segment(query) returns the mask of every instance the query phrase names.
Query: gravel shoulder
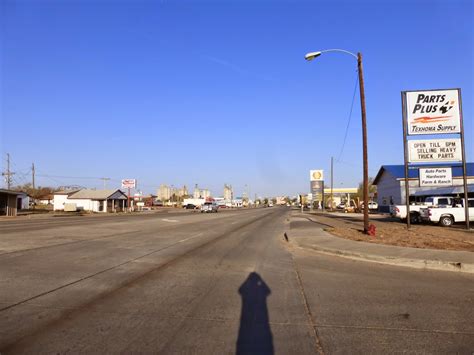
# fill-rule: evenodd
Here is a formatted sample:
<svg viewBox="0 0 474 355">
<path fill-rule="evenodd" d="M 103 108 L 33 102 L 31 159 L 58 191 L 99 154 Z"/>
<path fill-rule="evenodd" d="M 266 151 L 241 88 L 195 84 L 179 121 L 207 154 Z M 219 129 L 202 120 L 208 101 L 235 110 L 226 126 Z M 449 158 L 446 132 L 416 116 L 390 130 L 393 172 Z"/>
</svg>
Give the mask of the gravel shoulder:
<svg viewBox="0 0 474 355">
<path fill-rule="evenodd" d="M 378 244 L 427 249 L 470 251 L 474 253 L 474 233 L 458 228 L 443 228 L 438 226 L 426 225 L 412 225 L 410 230 L 407 230 L 406 225 L 391 218 L 378 215 L 370 216 L 370 223 L 376 225 L 376 236 L 372 237 L 363 233 L 363 223 L 361 218 L 356 215 L 348 215 L 332 213 L 308 213 L 304 215 L 325 226 L 324 230 L 338 237 L 357 241 L 361 241 Z"/>
</svg>

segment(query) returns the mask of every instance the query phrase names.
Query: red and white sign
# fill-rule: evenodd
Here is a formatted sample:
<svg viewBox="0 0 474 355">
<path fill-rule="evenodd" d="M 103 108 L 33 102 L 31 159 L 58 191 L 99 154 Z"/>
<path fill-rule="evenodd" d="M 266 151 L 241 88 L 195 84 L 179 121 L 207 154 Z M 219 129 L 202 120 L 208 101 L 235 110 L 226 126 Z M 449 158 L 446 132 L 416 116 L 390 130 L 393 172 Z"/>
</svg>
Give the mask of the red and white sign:
<svg viewBox="0 0 474 355">
<path fill-rule="evenodd" d="M 449 89 L 447 90 L 415 91 L 405 91 L 406 99 L 407 135 L 446 134 L 460 133 L 460 97 L 458 89 Z"/>
<path fill-rule="evenodd" d="M 136 179 L 122 179 L 122 188 L 124 189 L 135 188 L 136 186 Z"/>
</svg>

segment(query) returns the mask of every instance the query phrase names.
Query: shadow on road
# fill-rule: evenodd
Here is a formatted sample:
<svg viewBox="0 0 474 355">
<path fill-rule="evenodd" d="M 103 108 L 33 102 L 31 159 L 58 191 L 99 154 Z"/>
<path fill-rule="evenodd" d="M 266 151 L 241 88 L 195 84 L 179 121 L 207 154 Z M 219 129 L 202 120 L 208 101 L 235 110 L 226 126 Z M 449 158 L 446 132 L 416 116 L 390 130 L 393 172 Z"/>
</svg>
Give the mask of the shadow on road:
<svg viewBox="0 0 474 355">
<path fill-rule="evenodd" d="M 237 343 L 236 354 L 274 354 L 272 333 L 270 327 L 266 299 L 271 294 L 271 290 L 258 273 L 252 272 L 241 286 L 238 291 L 242 299 L 242 304 L 239 333 Z"/>
</svg>

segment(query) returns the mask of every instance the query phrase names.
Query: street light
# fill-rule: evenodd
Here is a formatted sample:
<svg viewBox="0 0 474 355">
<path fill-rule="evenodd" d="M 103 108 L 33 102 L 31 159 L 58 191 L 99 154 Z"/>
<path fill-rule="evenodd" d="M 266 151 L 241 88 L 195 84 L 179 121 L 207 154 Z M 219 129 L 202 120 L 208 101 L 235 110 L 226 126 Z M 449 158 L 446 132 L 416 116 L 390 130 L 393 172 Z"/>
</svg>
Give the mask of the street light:
<svg viewBox="0 0 474 355">
<path fill-rule="evenodd" d="M 368 203 L 368 195 L 369 191 L 368 186 L 368 165 L 367 142 L 366 108 L 365 107 L 365 95 L 363 75 L 362 56 L 360 52 L 357 55 L 349 51 L 341 49 L 330 49 L 326 50 L 307 53 L 304 58 L 309 61 L 310 61 L 320 56 L 321 54 L 329 52 L 341 52 L 353 56 L 357 61 L 357 65 L 359 78 L 360 100 L 361 105 L 362 127 L 363 153 L 363 189 L 364 211 L 364 233 L 368 234 L 369 226 Z"/>
</svg>

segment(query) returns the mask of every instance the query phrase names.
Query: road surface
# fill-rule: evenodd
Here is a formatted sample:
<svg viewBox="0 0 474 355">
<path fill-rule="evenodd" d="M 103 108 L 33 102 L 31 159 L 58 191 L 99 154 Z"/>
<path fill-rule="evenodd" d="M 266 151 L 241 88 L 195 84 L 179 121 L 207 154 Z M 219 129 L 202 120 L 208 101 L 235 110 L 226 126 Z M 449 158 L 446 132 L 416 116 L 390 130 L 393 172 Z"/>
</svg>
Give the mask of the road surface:
<svg viewBox="0 0 474 355">
<path fill-rule="evenodd" d="M 177 353 L 228 354 L 399 353 L 472 353 L 474 349 L 474 277 L 464 274 L 415 270 L 349 260 L 294 248 L 284 239 L 284 234 L 299 224 L 290 222 L 290 209 L 276 207 L 251 210 L 231 211 L 215 214 L 184 213 L 113 217 L 71 217 L 0 222 L 0 350 L 1 354 L 32 353 Z"/>
</svg>

